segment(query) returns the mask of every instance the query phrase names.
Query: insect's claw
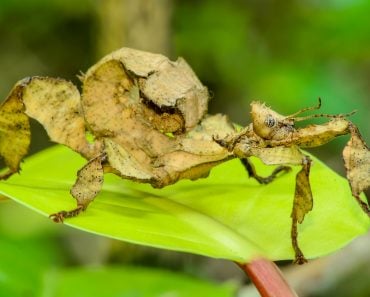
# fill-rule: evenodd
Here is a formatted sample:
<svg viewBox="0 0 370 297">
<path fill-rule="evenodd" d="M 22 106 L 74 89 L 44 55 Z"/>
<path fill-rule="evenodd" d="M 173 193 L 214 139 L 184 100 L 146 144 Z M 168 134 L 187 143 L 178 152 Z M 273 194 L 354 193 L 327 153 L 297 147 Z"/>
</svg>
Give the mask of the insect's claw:
<svg viewBox="0 0 370 297">
<path fill-rule="evenodd" d="M 68 212 L 64 211 L 59 211 L 61 212 L 54 213 L 50 215 L 49 214 L 49 218 L 53 220 L 56 223 L 63 223 L 65 216 L 66 218 L 66 213 Z"/>
<path fill-rule="evenodd" d="M 303 253 L 300 252 L 295 255 L 295 260 L 292 262 L 295 264 L 302 265 L 308 262 L 306 258 L 304 257 Z"/>
<path fill-rule="evenodd" d="M 49 218 L 53 220 L 56 223 L 63 223 L 64 219 L 73 217 L 77 216 L 80 212 L 84 210 L 84 206 L 80 205 L 78 207 L 72 210 L 68 211 L 60 211 L 56 213 L 49 215 Z"/>
</svg>

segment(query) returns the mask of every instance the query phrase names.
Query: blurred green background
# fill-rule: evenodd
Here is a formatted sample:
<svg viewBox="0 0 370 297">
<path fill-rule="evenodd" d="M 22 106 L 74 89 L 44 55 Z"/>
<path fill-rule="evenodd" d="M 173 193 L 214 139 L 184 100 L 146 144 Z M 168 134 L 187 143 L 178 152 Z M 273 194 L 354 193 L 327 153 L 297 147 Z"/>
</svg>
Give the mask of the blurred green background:
<svg viewBox="0 0 370 297">
<path fill-rule="evenodd" d="M 370 103 L 370 1 L 364 0 L 286 0 L 231 0 L 205 1 L 186 0 L 48 0 L 0 0 L 0 98 L 5 98 L 16 81 L 25 77 L 37 75 L 63 77 L 78 83 L 77 74 L 86 70 L 100 58 L 114 49 L 125 46 L 162 53 L 174 59 L 182 55 L 193 68 L 203 83 L 208 86 L 212 94 L 210 113 L 226 113 L 234 122 L 244 125 L 249 122 L 249 103 L 253 100 L 262 100 L 282 114 L 290 114 L 303 107 L 315 105 L 319 96 L 323 100 L 322 112 L 335 114 L 359 110 L 351 119 L 358 125 L 366 142 L 370 143 L 370 126 L 368 122 Z M 255 292 L 245 290 L 244 277 L 232 263 L 130 245 L 71 230 L 64 226 L 56 226 L 47 220 L 5 199 L 0 202 L 0 296 L 236 296 L 254 296 Z M 300 296 L 370 296 L 370 285 L 365 281 L 369 276 L 370 256 L 350 274 L 357 279 L 345 287 L 352 293 L 347 295 L 340 278 L 319 289 L 302 291 Z M 311 151 L 343 175 L 341 151 L 348 138 L 342 137 L 323 147 Z M 51 144 L 39 124 L 33 122 L 32 153 Z M 182 271 L 176 276 L 173 271 Z M 155 267 L 166 269 L 157 271 Z"/>
</svg>

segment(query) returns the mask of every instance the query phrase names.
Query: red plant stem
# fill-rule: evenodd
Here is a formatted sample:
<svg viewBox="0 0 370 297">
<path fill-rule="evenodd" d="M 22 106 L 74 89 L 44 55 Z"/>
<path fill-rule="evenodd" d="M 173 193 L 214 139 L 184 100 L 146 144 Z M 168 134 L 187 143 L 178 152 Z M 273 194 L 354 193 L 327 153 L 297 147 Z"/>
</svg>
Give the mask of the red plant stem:
<svg viewBox="0 0 370 297">
<path fill-rule="evenodd" d="M 263 258 L 254 260 L 250 263 L 246 264 L 236 263 L 248 276 L 258 290 L 262 297 L 298 297 L 294 291 L 288 284 L 276 264 L 269 260 Z"/>
</svg>

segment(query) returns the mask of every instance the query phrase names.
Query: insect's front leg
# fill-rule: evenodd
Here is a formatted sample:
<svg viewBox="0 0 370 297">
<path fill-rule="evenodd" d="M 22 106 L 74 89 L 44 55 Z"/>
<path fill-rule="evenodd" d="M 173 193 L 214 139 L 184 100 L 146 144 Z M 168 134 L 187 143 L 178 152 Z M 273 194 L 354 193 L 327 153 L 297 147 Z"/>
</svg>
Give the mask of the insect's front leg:
<svg viewBox="0 0 370 297">
<path fill-rule="evenodd" d="M 370 187 L 370 152 L 357 127 L 353 123 L 349 123 L 349 130 L 351 134 L 351 137 L 344 150 L 343 151 L 343 157 L 347 174 L 347 178 L 349 182 L 351 188 L 352 194 L 361 207 L 364 211 L 370 218 L 370 208 L 368 204 L 361 200 L 360 195 L 361 193 Z"/>
<path fill-rule="evenodd" d="M 296 178 L 296 182 L 294 199 L 292 212 L 291 215 L 292 220 L 291 235 L 292 243 L 295 253 L 295 263 L 299 264 L 303 264 L 307 261 L 298 245 L 298 228 L 297 223 L 302 223 L 306 214 L 313 209 L 313 200 L 311 188 L 309 180 L 309 176 L 311 164 L 311 160 L 308 156 L 304 155 L 302 161 L 302 169 L 297 173 Z"/>
<path fill-rule="evenodd" d="M 278 175 L 278 174 L 282 172 L 282 173 L 291 171 L 291 167 L 287 166 L 283 166 L 283 165 L 276 167 L 270 175 L 266 177 L 262 177 L 258 175 L 252 162 L 247 158 L 241 158 L 240 160 L 244 167 L 248 173 L 249 177 L 251 177 L 255 179 L 261 184 L 267 184 L 273 181 Z"/>
<path fill-rule="evenodd" d="M 343 158 L 347 172 L 347 176 L 352 192 L 352 194 L 365 213 L 370 216 L 370 206 L 360 198 L 360 194 L 368 188 L 370 187 L 370 152 L 357 127 L 351 122 L 342 117 L 338 117 L 325 124 L 319 125 L 313 125 L 295 130 L 289 138 L 280 140 L 269 140 L 268 144 L 272 146 L 282 146 L 294 144 L 300 147 L 307 148 L 320 146 L 328 142 L 341 135 L 350 134 L 351 138 L 343 151 Z"/>
<path fill-rule="evenodd" d="M 291 238 L 292 244 L 295 254 L 295 263 L 300 264 L 307 262 L 302 251 L 299 246 L 298 237 L 298 223 L 302 223 L 306 214 L 313 209 L 313 199 L 309 179 L 311 162 L 310 158 L 302 153 L 297 146 L 285 147 L 260 148 L 256 147 L 252 148 L 241 144 L 235 146 L 235 151 L 238 157 L 253 156 L 260 158 L 266 165 L 282 165 L 286 164 L 293 165 L 299 165 L 303 167 L 296 176 L 296 181 L 295 192 L 291 216 L 292 220 L 291 231 Z"/>
<path fill-rule="evenodd" d="M 77 207 L 71 210 L 67 211 L 63 210 L 53 214 L 49 216 L 53 221 L 58 223 L 63 221 L 64 219 L 77 216 L 81 211 L 85 210 L 90 203 L 91 203 L 101 190 L 103 183 L 104 167 L 103 163 L 104 163 L 106 159 L 106 155 L 102 154 L 89 161 L 88 163 L 79 170 L 77 175 L 77 179 L 70 192 L 72 196 L 76 199 L 77 203 Z"/>
</svg>

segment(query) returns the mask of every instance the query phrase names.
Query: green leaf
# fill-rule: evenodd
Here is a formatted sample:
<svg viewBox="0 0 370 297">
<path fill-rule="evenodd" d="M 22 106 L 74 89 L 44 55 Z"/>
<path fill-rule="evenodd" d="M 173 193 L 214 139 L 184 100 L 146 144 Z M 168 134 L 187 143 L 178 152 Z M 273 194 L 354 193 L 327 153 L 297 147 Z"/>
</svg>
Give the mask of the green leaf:
<svg viewBox="0 0 370 297">
<path fill-rule="evenodd" d="M 54 273 L 49 274 L 46 285 L 52 284 L 47 290 L 51 296 L 60 297 L 79 297 L 102 296 L 106 297 L 123 296 L 131 297 L 160 296 L 176 296 L 180 297 L 193 296 L 201 296 L 230 297 L 235 295 L 235 286 L 231 284 L 216 285 L 208 282 L 177 273 L 157 269 L 153 269 L 134 267 L 108 267 L 104 268 L 94 268 L 67 269 Z"/>
<path fill-rule="evenodd" d="M 111 174 L 106 174 L 103 190 L 85 212 L 75 218 L 65 220 L 65 224 L 80 229 L 129 242 L 243 262 L 247 262 L 259 255 L 263 255 L 273 260 L 294 259 L 290 238 L 291 212 L 297 168 L 268 185 L 259 185 L 255 180 L 247 178 L 247 174 L 237 159 L 220 165 L 213 169 L 209 177 L 195 181 L 182 181 L 162 189 L 154 189 L 149 185 L 123 180 Z M 356 237 L 367 232 L 370 227 L 370 221 L 352 197 L 347 181 L 313 157 L 314 163 L 311 172 L 311 182 L 314 199 L 314 208 L 299 227 L 299 237 L 300 245 L 307 258 L 311 258 L 327 254 L 338 249 Z M 20 174 L 0 183 L 0 193 L 7 196 L 45 215 L 74 208 L 76 204 L 69 194 L 69 190 L 74 182 L 77 170 L 83 166 L 86 161 L 77 154 L 61 146 L 56 146 L 27 159 Z M 258 160 L 252 159 L 261 175 L 267 175 L 273 168 L 261 164 Z"/>
</svg>

